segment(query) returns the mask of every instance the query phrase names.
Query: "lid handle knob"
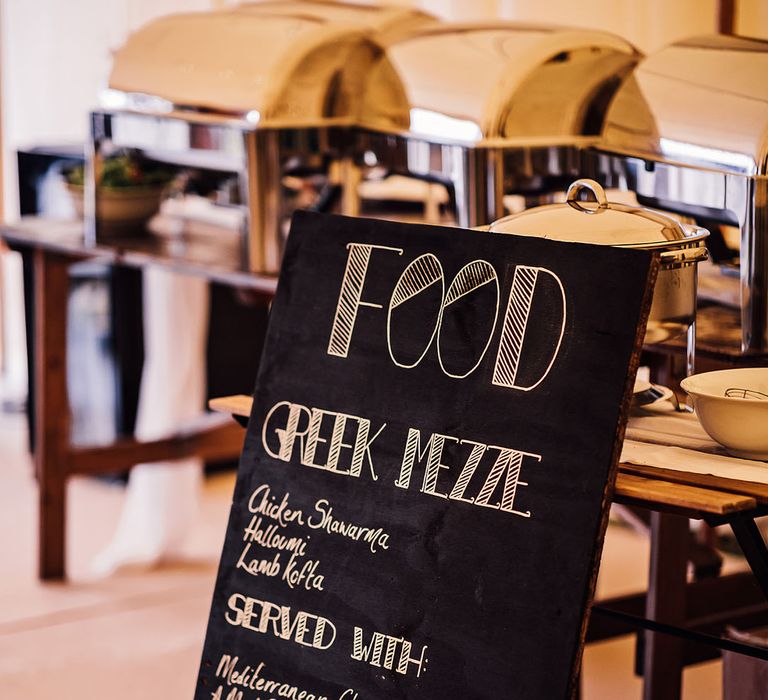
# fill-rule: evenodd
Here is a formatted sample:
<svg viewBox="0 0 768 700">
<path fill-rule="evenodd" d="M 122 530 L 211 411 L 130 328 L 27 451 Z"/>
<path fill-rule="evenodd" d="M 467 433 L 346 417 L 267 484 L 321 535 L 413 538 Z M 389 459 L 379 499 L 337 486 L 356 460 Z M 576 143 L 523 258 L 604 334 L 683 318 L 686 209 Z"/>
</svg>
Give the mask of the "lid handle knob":
<svg viewBox="0 0 768 700">
<path fill-rule="evenodd" d="M 595 214 L 600 213 L 608 208 L 608 201 L 604 190 L 600 184 L 594 180 L 585 178 L 574 181 L 569 187 L 567 191 L 566 200 L 567 204 L 578 211 L 588 214 Z M 579 200 L 579 195 L 583 190 L 587 190 L 592 193 L 597 205 L 596 207 L 585 206 L 583 202 Z"/>
</svg>

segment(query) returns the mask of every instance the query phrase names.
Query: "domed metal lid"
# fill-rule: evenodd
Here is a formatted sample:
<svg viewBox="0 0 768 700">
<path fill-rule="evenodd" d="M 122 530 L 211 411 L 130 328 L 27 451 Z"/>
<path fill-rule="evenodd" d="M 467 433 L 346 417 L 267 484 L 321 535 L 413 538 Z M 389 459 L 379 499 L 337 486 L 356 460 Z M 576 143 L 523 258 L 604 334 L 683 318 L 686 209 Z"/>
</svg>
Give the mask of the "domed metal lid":
<svg viewBox="0 0 768 700">
<path fill-rule="evenodd" d="M 623 247 L 652 248 L 703 241 L 710 233 L 705 229 L 685 224 L 670 216 L 658 211 L 616 203 L 610 203 L 599 183 L 589 179 L 580 179 L 570 185 L 565 203 L 532 208 L 521 213 L 500 219 L 491 224 L 488 231 L 541 237 L 556 240 L 607 245 Z M 590 201 L 581 198 L 585 193 L 591 193 L 594 199 Z"/>
<path fill-rule="evenodd" d="M 768 53 L 768 40 L 737 36 L 709 35 L 681 40 L 654 53 L 638 66 L 618 90 L 607 111 L 601 149 L 620 154 L 755 177 L 768 175 Z"/>
<path fill-rule="evenodd" d="M 397 100 L 405 103 L 399 78 L 387 69 L 383 47 L 401 33 L 436 21 L 421 11 L 399 8 L 388 8 L 321 0 L 298 0 L 294 2 L 259 2 L 208 12 L 191 12 L 162 16 L 134 31 L 115 54 L 108 86 L 122 95 L 130 110 L 168 114 L 176 108 L 189 115 L 189 109 L 240 117 L 257 127 L 298 128 L 351 123 L 362 108 L 359 103 L 363 93 L 388 105 Z M 375 90 L 368 89 L 369 75 L 375 69 Z"/>
<path fill-rule="evenodd" d="M 380 100 L 377 73 L 372 70 L 365 84 L 366 92 L 358 125 L 374 131 L 394 132 L 434 143 L 460 143 L 464 145 L 498 147 L 522 142 L 569 143 L 601 132 L 607 102 L 640 59 L 640 53 L 625 40 L 606 32 L 552 25 L 534 25 L 518 22 L 425 23 L 403 33 L 398 40 L 386 44 L 386 53 L 380 57 L 385 79 L 394 74 L 399 78 L 405 103 Z"/>
</svg>

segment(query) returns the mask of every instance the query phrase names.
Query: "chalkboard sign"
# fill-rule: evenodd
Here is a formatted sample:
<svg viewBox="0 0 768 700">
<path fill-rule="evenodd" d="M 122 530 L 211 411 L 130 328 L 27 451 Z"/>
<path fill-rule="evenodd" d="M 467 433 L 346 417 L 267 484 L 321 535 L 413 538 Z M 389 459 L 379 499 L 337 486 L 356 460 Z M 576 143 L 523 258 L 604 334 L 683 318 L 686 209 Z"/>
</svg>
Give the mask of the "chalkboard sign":
<svg viewBox="0 0 768 700">
<path fill-rule="evenodd" d="M 631 388 L 657 264 L 651 253 L 454 229 L 300 213 L 294 219 L 271 316 L 215 591 L 196 693 L 197 700 L 452 698 L 564 698 L 571 692 L 579 662 Z"/>
</svg>

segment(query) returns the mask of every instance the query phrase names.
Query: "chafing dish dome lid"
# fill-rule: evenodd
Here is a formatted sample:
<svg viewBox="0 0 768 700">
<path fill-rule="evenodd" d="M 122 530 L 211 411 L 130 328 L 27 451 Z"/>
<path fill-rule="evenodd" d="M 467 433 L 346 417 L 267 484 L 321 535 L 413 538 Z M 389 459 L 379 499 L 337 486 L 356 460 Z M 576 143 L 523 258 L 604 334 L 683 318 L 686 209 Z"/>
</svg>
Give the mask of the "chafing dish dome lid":
<svg viewBox="0 0 768 700">
<path fill-rule="evenodd" d="M 389 45 L 383 58 L 400 78 L 406 100 L 400 112 L 374 99 L 364 99 L 361 125 L 374 130 L 393 130 L 423 136 L 430 140 L 477 143 L 526 138 L 554 140 L 599 133 L 607 103 L 621 80 L 639 60 L 640 54 L 625 40 L 605 32 L 550 26 L 537 26 L 506 22 L 489 24 L 436 24 L 419 28 Z"/>
<path fill-rule="evenodd" d="M 614 97 L 606 118 L 602 147 L 607 151 L 751 176 L 768 175 L 768 41 L 732 36 L 713 35 L 687 39 L 664 48 L 641 62 Z"/>
<path fill-rule="evenodd" d="M 403 7 L 374 5 L 351 2 L 338 2 L 334 0 L 250 0 L 239 5 L 237 9 L 240 13 L 253 13 L 303 17 L 328 22 L 350 24 L 375 31 L 378 41 L 392 32 L 438 21 L 435 17 L 422 11 Z"/>
<path fill-rule="evenodd" d="M 673 217 L 658 211 L 608 201 L 602 187 L 594 180 L 582 179 L 574 182 L 568 190 L 566 203 L 536 207 L 498 220 L 490 225 L 488 231 L 533 236 L 562 241 L 588 243 L 633 248 L 663 248 L 696 243 L 702 244 L 709 234 L 706 229 L 681 223 Z M 595 201 L 585 201 L 581 199 L 581 193 L 590 191 Z"/>
<path fill-rule="evenodd" d="M 224 11 L 170 15 L 151 22 L 130 35 L 124 46 L 115 53 L 109 88 L 131 94 L 148 95 L 165 101 L 173 108 L 188 108 L 241 115 L 262 126 L 299 126 L 348 121 L 360 111 L 356 104 L 369 68 L 383 50 L 372 40 L 376 33 L 427 21 L 424 13 L 402 9 L 382 10 L 308 1 L 252 3 Z M 392 76 L 379 71 L 378 93 L 386 95 Z M 390 88 L 397 96 L 399 85 Z"/>
</svg>

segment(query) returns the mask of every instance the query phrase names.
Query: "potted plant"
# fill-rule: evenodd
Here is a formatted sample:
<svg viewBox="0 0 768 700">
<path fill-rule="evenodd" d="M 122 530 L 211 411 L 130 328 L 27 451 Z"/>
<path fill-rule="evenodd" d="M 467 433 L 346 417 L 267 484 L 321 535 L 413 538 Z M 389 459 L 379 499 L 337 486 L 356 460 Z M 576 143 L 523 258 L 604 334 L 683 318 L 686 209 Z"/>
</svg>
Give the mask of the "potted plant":
<svg viewBox="0 0 768 700">
<path fill-rule="evenodd" d="M 165 189 L 173 178 L 173 173 L 160 165 L 140 158 L 131 154 L 122 154 L 104 159 L 97 174 L 98 182 L 96 201 L 96 220 L 107 227 L 136 227 L 144 224 L 158 211 Z M 72 197 L 77 215 L 82 218 L 84 206 L 84 166 L 77 166 L 66 173 L 67 187 Z"/>
</svg>

